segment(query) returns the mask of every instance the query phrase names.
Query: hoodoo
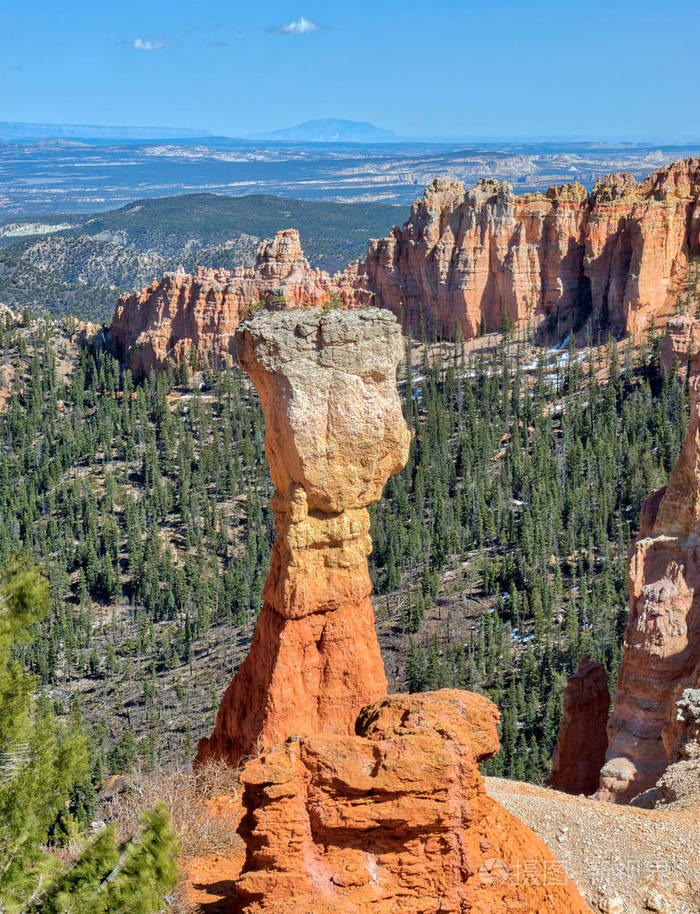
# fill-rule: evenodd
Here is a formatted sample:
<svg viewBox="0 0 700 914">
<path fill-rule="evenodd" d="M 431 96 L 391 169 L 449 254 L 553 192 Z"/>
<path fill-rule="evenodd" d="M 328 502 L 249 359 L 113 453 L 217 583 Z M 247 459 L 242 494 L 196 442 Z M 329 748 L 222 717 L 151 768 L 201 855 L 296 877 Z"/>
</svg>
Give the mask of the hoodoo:
<svg viewBox="0 0 700 914">
<path fill-rule="evenodd" d="M 608 726 L 609 746 L 597 796 L 608 801 L 625 802 L 653 786 L 671 762 L 678 729 L 678 705 L 686 690 L 700 686 L 700 485 L 700 352 L 695 352 L 690 369 L 691 408 L 687 438 L 666 487 L 653 493 L 642 506 L 641 529 L 628 563 L 629 613 L 613 710 Z"/>
<path fill-rule="evenodd" d="M 386 694 L 387 684 L 375 631 L 367 557 L 371 550 L 367 505 L 380 499 L 385 481 L 406 464 L 410 438 L 401 410 L 396 385 L 396 368 L 403 351 L 402 333 L 392 314 L 378 309 L 349 311 L 293 310 L 258 313 L 239 327 L 236 336 L 239 361 L 258 391 L 266 418 L 265 447 L 275 492 L 272 502 L 277 534 L 257 628 L 248 655 L 223 698 L 212 736 L 199 742 L 198 762 L 214 756 L 235 764 L 259 742 L 268 746 L 294 735 L 318 733 L 352 734 L 360 708 Z"/>
<path fill-rule="evenodd" d="M 222 701 L 213 736 L 200 742 L 197 763 L 215 756 L 234 764 L 251 755 L 241 772 L 243 814 L 238 831 L 245 844 L 245 861 L 235 884 L 237 910 L 251 914 L 390 914 L 399 910 L 408 914 L 507 914 L 585 914 L 588 910 L 550 850 L 527 828 L 487 795 L 477 765 L 498 751 L 498 710 L 486 697 L 458 690 L 389 697 L 374 627 L 367 562 L 370 546 L 367 505 L 379 499 L 385 481 L 405 464 L 410 437 L 399 406 L 395 374 L 402 349 L 402 335 L 394 317 L 384 310 L 350 311 L 291 310 L 259 313 L 241 325 L 235 336 L 239 361 L 259 392 L 266 419 L 265 447 L 276 492 L 273 499 L 277 532 L 263 606 L 250 651 Z"/>
<path fill-rule="evenodd" d="M 563 697 L 563 716 L 552 761 L 552 773 L 549 783 L 553 788 L 572 794 L 591 794 L 597 790 L 600 770 L 605 760 L 607 744 L 606 729 L 610 700 L 606 674 L 603 664 L 590 661 L 588 657 L 584 655 L 574 675 L 570 676 Z"/>
</svg>

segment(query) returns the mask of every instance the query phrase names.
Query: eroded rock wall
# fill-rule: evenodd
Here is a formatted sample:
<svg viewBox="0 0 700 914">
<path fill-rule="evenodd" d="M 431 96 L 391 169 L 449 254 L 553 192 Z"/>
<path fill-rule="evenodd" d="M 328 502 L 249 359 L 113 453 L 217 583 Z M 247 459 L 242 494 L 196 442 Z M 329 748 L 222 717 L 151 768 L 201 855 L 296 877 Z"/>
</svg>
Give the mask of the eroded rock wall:
<svg viewBox="0 0 700 914">
<path fill-rule="evenodd" d="M 332 300 L 350 308 L 374 304 L 392 311 L 417 333 L 423 324 L 450 338 L 459 330 L 465 340 L 502 327 L 505 321 L 520 328 L 545 322 L 561 336 L 590 318 L 617 334 L 642 334 L 654 320 L 659 327 L 676 312 L 683 299 L 689 260 L 700 256 L 700 159 L 687 159 L 660 170 L 641 183 L 625 172 L 598 181 L 590 195 L 578 182 L 550 188 L 546 194 L 515 195 L 510 184 L 487 178 L 468 190 L 460 183 L 437 178 L 414 204 L 407 222 L 384 239 L 369 241 L 366 258 L 334 276 L 309 268 L 295 230 L 282 231 L 259 247 L 254 268 L 216 271 L 200 268 L 194 276 L 174 272 L 135 295 L 120 297 L 111 328 L 112 351 L 139 375 L 181 360 L 194 348 L 197 363 L 218 363 L 234 356 L 234 329 L 258 302 L 311 308 Z"/>
<path fill-rule="evenodd" d="M 641 334 L 654 318 L 658 327 L 675 311 L 686 277 L 689 258 L 700 254 L 700 159 L 687 159 L 660 170 L 642 182 L 623 172 L 597 182 L 590 196 L 577 182 L 550 189 L 546 194 L 515 195 L 510 184 L 487 178 L 468 191 L 459 183 L 437 179 L 413 206 L 409 220 L 386 239 L 371 242 L 360 272 L 378 304 L 401 314 L 416 331 L 422 322 L 451 337 L 458 327 L 467 340 L 482 332 L 500 329 L 504 319 L 517 326 L 536 325 L 547 319 L 562 334 L 591 316 L 618 333 Z"/>
<path fill-rule="evenodd" d="M 652 787 L 670 764 L 677 726 L 677 704 L 687 689 L 698 688 L 700 668 L 700 352 L 694 355 L 690 370 L 691 408 L 688 435 L 665 488 L 651 495 L 642 509 L 641 533 L 634 546 L 628 564 L 630 603 L 621 667 L 608 728 L 609 745 L 597 797 L 622 803 Z"/>
<path fill-rule="evenodd" d="M 331 300 L 359 306 L 370 301 L 371 296 L 358 287 L 351 276 L 333 279 L 324 271 L 312 269 L 304 257 L 297 230 L 284 230 L 259 246 L 254 267 L 229 270 L 198 269 L 194 276 L 181 271 L 165 274 L 162 279 L 140 292 L 120 297 L 111 326 L 111 350 L 138 376 L 179 363 L 194 349 L 196 363 L 214 365 L 235 359 L 234 335 L 238 325 L 261 302 L 268 306 L 317 307 Z"/>
<path fill-rule="evenodd" d="M 498 914 L 516 911 L 529 914 L 582 914 L 588 909 L 552 854 L 530 830 L 487 795 L 477 765 L 498 751 L 497 710 L 487 698 L 455 689 L 417 695 L 393 695 L 363 710 L 357 721 L 357 736 L 319 735 L 290 740 L 248 763 L 242 772 L 244 815 L 239 831 L 246 844 L 246 861 L 236 889 L 245 914 L 392 914 L 399 911 L 409 914 Z"/>
</svg>

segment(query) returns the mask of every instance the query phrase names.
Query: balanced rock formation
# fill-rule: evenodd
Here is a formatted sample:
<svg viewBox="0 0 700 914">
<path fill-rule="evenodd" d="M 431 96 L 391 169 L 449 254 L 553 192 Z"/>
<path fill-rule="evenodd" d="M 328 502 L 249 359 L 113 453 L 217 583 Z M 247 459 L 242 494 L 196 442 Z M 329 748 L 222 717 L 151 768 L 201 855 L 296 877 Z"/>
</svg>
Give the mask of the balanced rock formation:
<svg viewBox="0 0 700 914">
<path fill-rule="evenodd" d="M 563 714 L 552 762 L 552 773 L 548 784 L 554 788 L 572 794 L 593 794 L 598 786 L 600 771 L 604 763 L 607 746 L 606 730 L 610 701 L 606 672 L 603 664 L 590 661 L 587 656 L 583 656 L 575 673 L 569 677 L 563 696 Z"/>
<path fill-rule="evenodd" d="M 609 746 L 597 796 L 602 799 L 625 802 L 653 786 L 669 764 L 677 735 L 677 705 L 685 690 L 700 687 L 700 352 L 695 352 L 690 369 L 691 408 L 688 435 L 666 487 L 654 493 L 643 505 L 640 535 L 633 548 L 628 565 L 630 604 L 620 672 L 608 728 Z"/>
<path fill-rule="evenodd" d="M 258 313 L 238 327 L 236 341 L 239 361 L 257 389 L 266 418 L 265 447 L 275 491 L 272 502 L 277 533 L 261 611 L 249 653 L 223 698 L 212 737 L 200 741 L 197 762 L 216 756 L 235 765 L 258 744 L 272 745 L 292 735 L 353 733 L 358 712 L 364 705 L 386 694 L 387 684 L 375 631 L 367 557 L 371 550 L 367 505 L 380 499 L 385 481 L 405 465 L 410 437 L 402 414 L 396 386 L 396 368 L 403 351 L 402 333 L 393 315 L 380 309 L 319 311 L 302 309 Z"/>
<path fill-rule="evenodd" d="M 181 271 L 165 274 L 162 279 L 140 292 L 119 298 L 111 327 L 111 349 L 139 377 L 152 369 L 161 370 L 182 361 L 194 348 L 197 364 L 220 364 L 235 357 L 234 333 L 239 323 L 260 303 L 302 307 L 318 306 L 332 300 L 360 305 L 372 297 L 353 287 L 351 278 L 334 280 L 324 271 L 312 269 L 303 255 L 298 232 L 294 230 L 277 232 L 273 240 L 264 242 L 259 246 L 254 267 L 225 270 L 198 269 L 194 276 Z"/>
<path fill-rule="evenodd" d="M 510 184 L 487 178 L 467 192 L 461 183 L 437 178 L 413 206 L 408 222 L 385 239 L 371 242 L 364 263 L 357 268 L 377 304 L 401 314 L 417 330 L 421 320 L 449 337 L 459 328 L 464 339 L 501 328 L 504 318 L 518 327 L 547 320 L 562 333 L 583 323 L 589 315 L 616 332 L 639 334 L 645 330 L 653 317 L 659 327 L 674 312 L 685 282 L 689 257 L 700 254 L 700 159 L 687 159 L 660 170 L 641 182 L 623 172 L 598 181 L 590 195 L 577 183 L 552 188 L 545 194 L 515 195 Z"/>
<path fill-rule="evenodd" d="M 242 771 L 244 816 L 238 831 L 246 843 L 246 860 L 235 890 L 245 914 L 431 914 L 497 914 L 514 911 L 535 914 L 582 914 L 587 910 L 578 893 L 546 846 L 523 824 L 487 795 L 477 765 L 498 751 L 497 708 L 485 697 L 455 689 L 417 695 L 393 695 L 364 709 L 358 718 L 356 736 L 322 735 L 293 738 L 249 762 Z"/>
</svg>

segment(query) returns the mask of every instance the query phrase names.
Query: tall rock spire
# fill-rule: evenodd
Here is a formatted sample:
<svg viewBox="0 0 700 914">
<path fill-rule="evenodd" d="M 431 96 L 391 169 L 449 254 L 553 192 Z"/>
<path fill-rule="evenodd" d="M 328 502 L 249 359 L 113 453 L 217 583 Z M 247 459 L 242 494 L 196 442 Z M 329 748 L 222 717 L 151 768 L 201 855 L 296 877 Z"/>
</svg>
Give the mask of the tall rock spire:
<svg viewBox="0 0 700 914">
<path fill-rule="evenodd" d="M 197 762 L 216 756 L 235 764 L 260 741 L 268 746 L 291 736 L 323 732 L 352 735 L 359 709 L 386 694 L 387 684 L 375 631 L 367 557 L 371 550 L 367 505 L 379 500 L 386 480 L 406 464 L 410 439 L 397 394 L 395 372 L 403 350 L 402 334 L 394 317 L 386 311 L 369 309 L 353 311 L 288 310 L 258 313 L 240 326 L 235 336 L 239 361 L 258 391 L 266 419 L 265 446 L 275 491 L 272 501 L 277 534 L 257 628 L 248 655 L 223 698 L 212 737 L 200 741 Z"/>
<path fill-rule="evenodd" d="M 552 761 L 552 772 L 548 785 L 558 790 L 572 794 L 590 794 L 597 790 L 600 770 L 605 760 L 607 744 L 606 726 L 608 717 L 610 698 L 605 669 L 602 663 L 592 662 L 584 654 L 575 673 L 569 677 L 563 697 L 563 714 Z"/>
<path fill-rule="evenodd" d="M 634 546 L 628 563 L 629 613 L 621 665 L 612 714 L 608 726 L 609 745 L 597 797 L 622 803 L 653 786 L 671 761 L 670 752 L 677 728 L 677 705 L 685 690 L 700 686 L 700 352 L 695 353 L 690 370 L 691 410 L 687 437 L 666 487 L 652 494 L 642 507 L 640 536 Z"/>
</svg>

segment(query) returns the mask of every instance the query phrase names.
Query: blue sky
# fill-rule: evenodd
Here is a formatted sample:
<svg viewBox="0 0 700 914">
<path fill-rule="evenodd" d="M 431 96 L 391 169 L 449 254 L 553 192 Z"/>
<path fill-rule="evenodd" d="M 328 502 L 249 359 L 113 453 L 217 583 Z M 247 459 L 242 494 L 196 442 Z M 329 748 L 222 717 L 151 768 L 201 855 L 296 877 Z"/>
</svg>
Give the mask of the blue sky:
<svg viewBox="0 0 700 914">
<path fill-rule="evenodd" d="M 114 4 L 83 0 L 4 0 L 0 14 L 0 120 L 77 123 L 182 126 L 239 136 L 319 117 L 337 117 L 370 121 L 406 136 L 512 137 L 559 136 L 632 138 L 643 137 L 700 139 L 697 50 L 700 33 L 700 5 L 629 1 L 561 3 L 544 0 L 475 3 L 452 0 L 356 0 L 344 4 L 314 0 L 257 3 L 126 0 Z"/>
</svg>

